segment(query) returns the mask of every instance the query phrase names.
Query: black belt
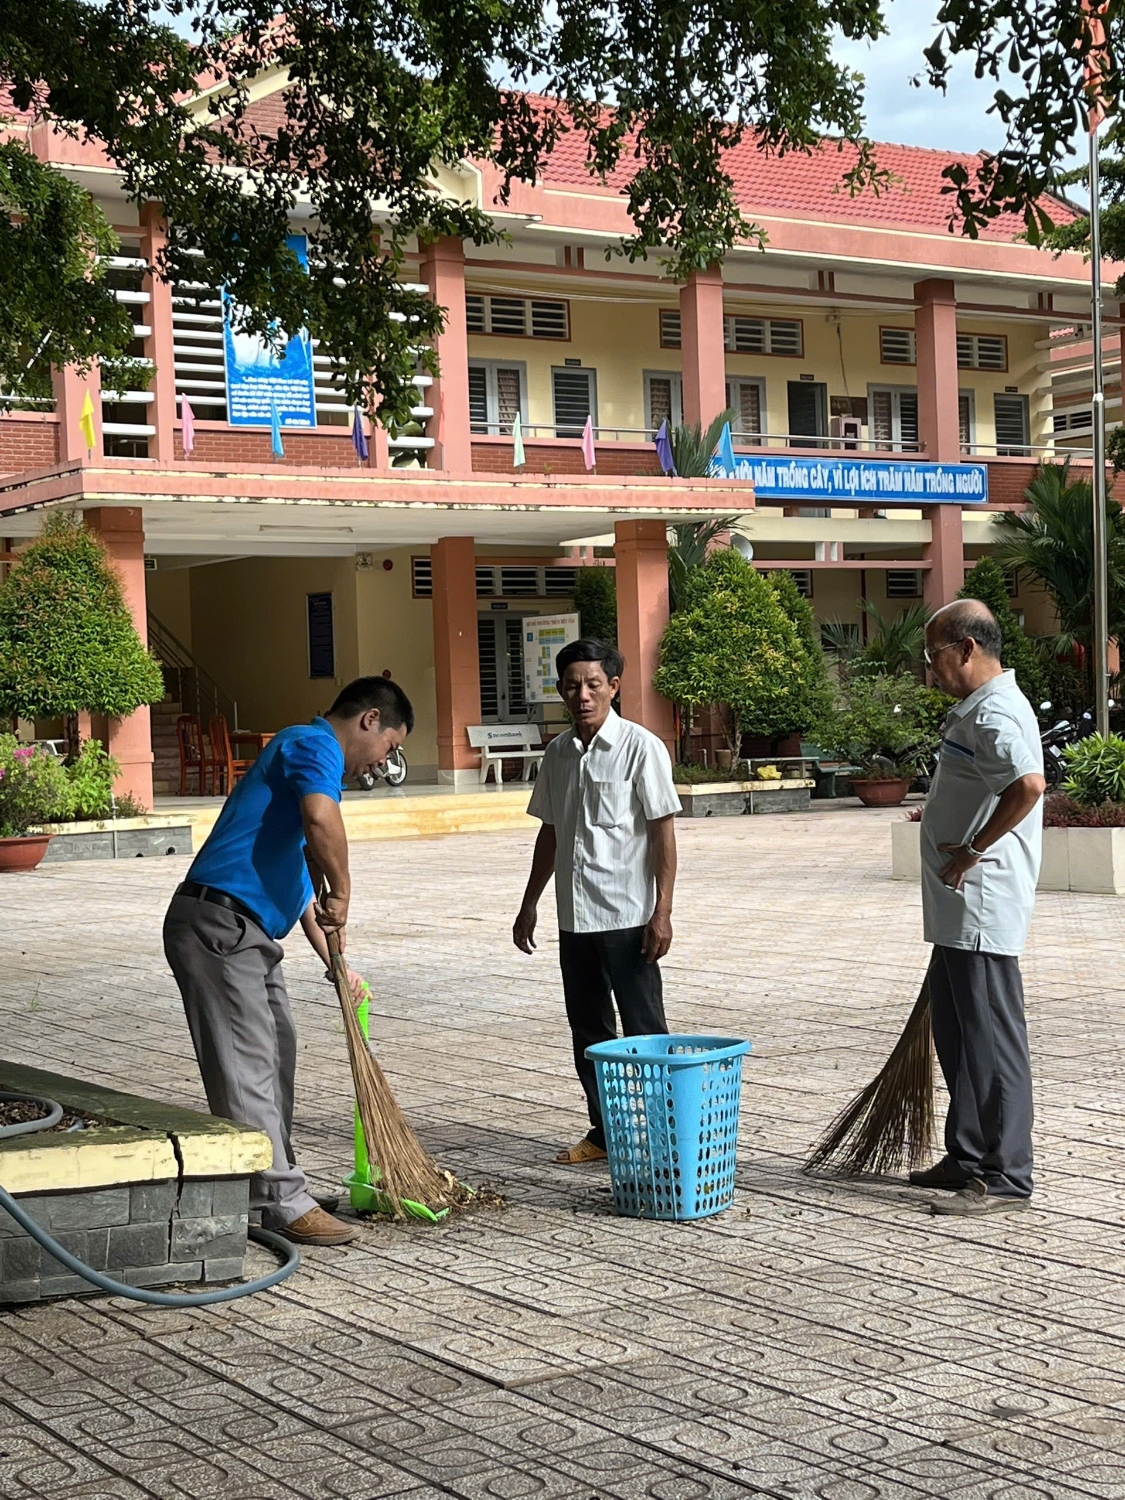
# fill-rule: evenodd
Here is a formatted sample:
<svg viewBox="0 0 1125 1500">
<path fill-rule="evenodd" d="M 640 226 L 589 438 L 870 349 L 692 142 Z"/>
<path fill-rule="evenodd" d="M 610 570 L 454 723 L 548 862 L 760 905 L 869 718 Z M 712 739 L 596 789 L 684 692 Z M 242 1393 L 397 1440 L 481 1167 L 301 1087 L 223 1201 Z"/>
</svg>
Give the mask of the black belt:
<svg viewBox="0 0 1125 1500">
<path fill-rule="evenodd" d="M 184 881 L 177 893 L 223 907 L 261 927 L 263 926 L 260 918 L 242 902 L 223 891 L 190 881 Z"/>
</svg>

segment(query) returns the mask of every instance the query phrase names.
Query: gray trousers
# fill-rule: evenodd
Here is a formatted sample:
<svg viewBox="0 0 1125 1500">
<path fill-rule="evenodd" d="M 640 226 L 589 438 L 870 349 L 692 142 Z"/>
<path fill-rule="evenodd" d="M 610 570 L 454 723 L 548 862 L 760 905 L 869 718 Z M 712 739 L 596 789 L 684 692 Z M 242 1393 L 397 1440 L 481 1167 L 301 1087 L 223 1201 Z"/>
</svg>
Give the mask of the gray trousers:
<svg viewBox="0 0 1125 1500">
<path fill-rule="evenodd" d="M 951 1099 L 944 1137 L 947 1157 L 970 1175 L 984 1180 L 989 1192 L 998 1196 L 1027 1197 L 1032 1194 L 1032 1085 L 1021 976 L 1017 957 L 934 945 L 929 971 L 932 1024 L 937 1055 Z"/>
<path fill-rule="evenodd" d="M 261 1210 L 264 1227 L 282 1228 L 316 1206 L 301 1170 L 295 1165 L 290 1139 L 293 1118 L 296 1035 L 281 968 L 283 949 L 256 924 L 221 906 L 177 893 L 170 902 L 163 929 L 165 954 L 180 991 L 209 1106 L 214 1115 L 252 1126 L 268 1135 L 273 1145 L 273 1166 L 250 1179 L 250 1207 Z"/>
</svg>

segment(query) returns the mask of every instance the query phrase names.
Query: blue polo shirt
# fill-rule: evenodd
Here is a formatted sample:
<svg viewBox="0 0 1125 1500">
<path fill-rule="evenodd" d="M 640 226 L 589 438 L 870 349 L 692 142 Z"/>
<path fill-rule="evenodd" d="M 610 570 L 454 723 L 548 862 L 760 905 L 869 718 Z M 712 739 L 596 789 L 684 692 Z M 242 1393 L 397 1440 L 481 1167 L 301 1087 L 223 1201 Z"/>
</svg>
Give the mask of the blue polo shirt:
<svg viewBox="0 0 1125 1500">
<path fill-rule="evenodd" d="M 285 936 L 298 921 L 314 894 L 304 858 L 305 837 L 299 802 L 307 795 L 320 792 L 340 802 L 344 772 L 344 753 L 329 722 L 318 716 L 310 724 L 287 727 L 272 738 L 226 801 L 213 830 L 188 871 L 188 880 L 218 889 L 239 900 L 256 915 L 262 928 L 274 939 Z"/>
</svg>

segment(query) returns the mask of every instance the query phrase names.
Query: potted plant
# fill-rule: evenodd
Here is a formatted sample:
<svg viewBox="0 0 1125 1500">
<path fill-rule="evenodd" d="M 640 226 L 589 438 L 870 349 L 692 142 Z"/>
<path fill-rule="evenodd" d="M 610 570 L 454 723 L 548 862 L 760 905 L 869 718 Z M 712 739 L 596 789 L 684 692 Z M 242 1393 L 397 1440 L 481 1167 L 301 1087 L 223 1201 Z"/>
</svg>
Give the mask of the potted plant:
<svg viewBox="0 0 1125 1500">
<path fill-rule="evenodd" d="M 932 694 L 907 671 L 895 674 L 851 675 L 841 687 L 834 705 L 817 729 L 817 740 L 826 754 L 859 766 L 862 774 L 849 778 L 858 798 L 867 806 L 893 806 L 902 803 L 915 777 L 938 744 L 938 735 L 930 725 Z"/>
<path fill-rule="evenodd" d="M 29 831 L 53 820 L 65 818 L 73 808 L 73 793 L 64 765 L 42 746 L 21 744 L 13 734 L 0 735 L 0 873 L 34 869 L 44 857 L 51 835 Z"/>
</svg>

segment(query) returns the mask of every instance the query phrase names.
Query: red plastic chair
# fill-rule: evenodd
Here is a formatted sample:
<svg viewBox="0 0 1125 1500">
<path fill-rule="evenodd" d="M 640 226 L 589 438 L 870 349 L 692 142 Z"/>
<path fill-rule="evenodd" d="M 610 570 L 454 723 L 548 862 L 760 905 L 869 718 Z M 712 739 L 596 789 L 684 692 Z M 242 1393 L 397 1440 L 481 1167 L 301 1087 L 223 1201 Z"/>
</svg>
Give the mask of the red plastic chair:
<svg viewBox="0 0 1125 1500">
<path fill-rule="evenodd" d="M 225 716 L 215 715 L 210 718 L 208 735 L 211 748 L 210 766 L 212 791 L 217 795 L 220 790 L 220 781 L 223 795 L 228 795 L 233 786 L 252 765 L 252 759 L 234 759 Z"/>
<path fill-rule="evenodd" d="M 189 775 L 198 775 L 198 795 L 204 795 L 204 779 L 210 765 L 199 719 L 193 714 L 181 714 L 176 721 L 176 727 L 180 766 L 179 796 L 187 795 Z"/>
</svg>

